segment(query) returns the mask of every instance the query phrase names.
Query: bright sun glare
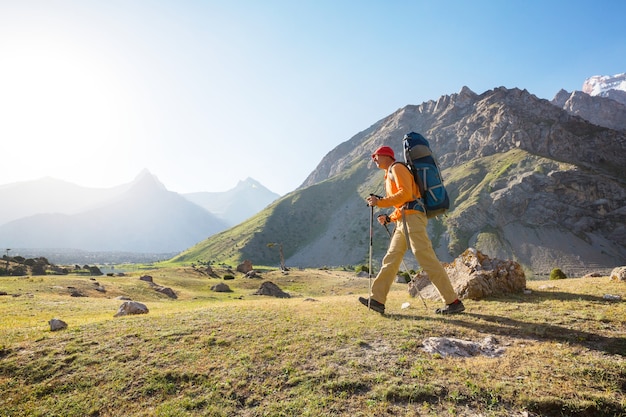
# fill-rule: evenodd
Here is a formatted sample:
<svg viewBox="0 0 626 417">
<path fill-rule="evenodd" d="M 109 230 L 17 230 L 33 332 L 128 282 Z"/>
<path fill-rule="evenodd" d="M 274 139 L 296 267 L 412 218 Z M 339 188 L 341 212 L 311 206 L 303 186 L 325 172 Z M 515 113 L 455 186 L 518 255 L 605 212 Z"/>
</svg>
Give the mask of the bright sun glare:
<svg viewBox="0 0 626 417">
<path fill-rule="evenodd" d="M 23 36 L 18 39 L 0 45 L 0 51 L 5 58 L 0 71 L 0 90 L 3 96 L 0 100 L 0 112 L 4 117 L 2 130 L 3 143 L 10 151 L 13 162 L 19 161 L 21 166 L 36 173 L 41 169 L 41 176 L 47 175 L 65 177 L 71 172 L 76 176 L 76 168 L 81 162 L 95 158 L 108 160 L 119 156 L 120 147 L 129 135 L 132 102 L 122 80 L 116 75 L 115 64 L 105 57 L 97 56 L 75 40 Z"/>
</svg>

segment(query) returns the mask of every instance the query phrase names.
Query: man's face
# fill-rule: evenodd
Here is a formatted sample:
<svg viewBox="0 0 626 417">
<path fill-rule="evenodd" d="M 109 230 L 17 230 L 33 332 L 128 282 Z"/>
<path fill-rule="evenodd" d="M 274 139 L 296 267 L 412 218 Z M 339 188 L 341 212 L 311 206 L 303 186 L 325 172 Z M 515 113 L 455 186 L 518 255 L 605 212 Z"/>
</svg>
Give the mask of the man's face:
<svg viewBox="0 0 626 417">
<path fill-rule="evenodd" d="M 390 157 L 385 155 L 375 155 L 374 154 L 373 159 L 378 168 L 383 169 L 387 169 L 393 161 L 394 160 Z"/>
</svg>

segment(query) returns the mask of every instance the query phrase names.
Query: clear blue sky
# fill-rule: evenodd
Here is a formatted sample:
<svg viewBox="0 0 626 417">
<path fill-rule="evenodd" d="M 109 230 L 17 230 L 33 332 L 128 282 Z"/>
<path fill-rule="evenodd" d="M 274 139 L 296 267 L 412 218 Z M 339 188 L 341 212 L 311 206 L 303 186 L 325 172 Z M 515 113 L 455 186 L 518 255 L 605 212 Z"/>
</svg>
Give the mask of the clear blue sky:
<svg viewBox="0 0 626 417">
<path fill-rule="evenodd" d="M 437 1 L 301 0 L 297 1 L 85 0 L 0 0 L 0 185 L 49 176 L 85 186 L 107 187 L 129 182 L 145 167 L 158 177 L 169 190 L 178 192 L 225 191 L 250 176 L 274 192 L 285 194 L 297 188 L 331 149 L 400 108 L 458 92 L 464 85 L 479 93 L 499 86 L 524 88 L 541 98 L 552 99 L 560 89 L 580 90 L 585 79 L 594 75 L 612 75 L 626 72 L 626 1 L 589 1 L 511 0 Z"/>
</svg>

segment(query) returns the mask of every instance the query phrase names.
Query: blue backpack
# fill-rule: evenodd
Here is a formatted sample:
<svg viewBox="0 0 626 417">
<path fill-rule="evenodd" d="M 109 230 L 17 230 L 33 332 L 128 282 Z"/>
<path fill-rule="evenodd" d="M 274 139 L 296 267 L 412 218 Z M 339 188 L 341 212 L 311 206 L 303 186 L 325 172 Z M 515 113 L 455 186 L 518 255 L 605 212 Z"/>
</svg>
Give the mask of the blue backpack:
<svg viewBox="0 0 626 417">
<path fill-rule="evenodd" d="M 429 143 L 420 133 L 410 132 L 404 136 L 403 143 L 405 162 L 407 166 L 413 175 L 421 195 L 427 217 L 430 218 L 446 213 L 450 207 L 450 200 L 444 185 L 438 164 L 430 148 Z"/>
</svg>

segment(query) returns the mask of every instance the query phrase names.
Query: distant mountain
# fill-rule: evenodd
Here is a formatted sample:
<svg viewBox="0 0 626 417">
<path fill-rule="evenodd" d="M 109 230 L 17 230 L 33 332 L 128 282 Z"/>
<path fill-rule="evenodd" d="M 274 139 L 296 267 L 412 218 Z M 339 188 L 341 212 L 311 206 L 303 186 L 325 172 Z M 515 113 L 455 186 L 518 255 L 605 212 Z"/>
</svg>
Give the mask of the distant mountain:
<svg viewBox="0 0 626 417">
<path fill-rule="evenodd" d="M 626 73 L 612 76 L 597 76 L 591 77 L 584 81 L 581 91 L 568 92 L 564 90 L 560 90 L 552 101 L 555 105 L 564 109 L 570 114 L 579 116 L 597 125 L 626 132 Z"/>
<path fill-rule="evenodd" d="M 626 105 L 626 73 L 609 76 L 594 76 L 587 79 L 583 84 L 582 90 L 583 92 L 592 96 L 598 96 L 612 99 Z"/>
<path fill-rule="evenodd" d="M 6 218 L 17 217 L 19 209 L 26 215 L 0 225 L 0 242 L 8 248 L 73 248 L 85 251 L 114 251 L 152 253 L 176 253 L 228 228 L 230 224 L 177 193 L 169 191 L 148 171 L 143 171 L 132 183 L 106 190 L 89 189 L 50 179 L 4 186 L 0 188 Z M 254 205 L 249 202 L 262 198 L 251 190 L 255 188 L 268 191 L 253 180 L 248 178 L 236 193 L 228 193 L 229 199 L 220 199 L 220 193 L 212 193 L 215 200 L 223 201 L 224 206 L 243 207 L 247 210 L 233 210 L 233 215 L 251 216 Z M 245 188 L 254 195 L 247 197 Z"/>
<path fill-rule="evenodd" d="M 600 95 L 593 96 L 581 91 L 575 91 L 571 93 L 564 90 L 560 90 L 552 101 L 553 104 L 566 110 L 569 114 L 579 116 L 592 123 L 597 125 L 617 130 L 626 131 L 626 106 L 620 102 Z"/>
<path fill-rule="evenodd" d="M 383 144 L 392 146 L 401 159 L 402 136 L 409 131 L 421 132 L 429 139 L 442 167 L 445 180 L 453 201 L 449 216 L 429 221 L 429 229 L 434 246 L 442 261 L 450 261 L 469 247 L 475 247 L 492 257 L 517 260 L 530 276 L 547 274 L 555 267 L 576 275 L 626 264 L 626 132 L 595 124 L 525 90 L 498 88 L 477 95 L 465 86 L 458 94 L 448 95 L 417 105 L 406 106 L 352 137 L 329 152 L 299 188 L 277 200 L 261 212 L 239 225 L 215 235 L 183 252 L 173 259 L 181 261 L 208 260 L 236 263 L 248 258 L 255 264 L 279 264 L 275 242 L 281 244 L 288 267 L 302 267 L 352 265 L 367 262 L 369 249 L 369 211 L 363 202 L 368 193 L 382 193 L 382 174 L 371 162 L 370 152 Z M 389 239 L 382 227 L 374 227 L 374 264 L 379 266 Z M 612 119 L 611 106 L 607 106 L 607 119 Z"/>
<path fill-rule="evenodd" d="M 271 191 L 250 177 L 243 181 L 239 181 L 235 188 L 224 192 L 200 192 L 183 194 L 184 197 L 204 208 L 224 221 L 230 226 L 233 226 L 240 223 L 263 209 L 272 202 L 281 196 Z"/>
<path fill-rule="evenodd" d="M 49 213 L 75 214 L 98 205 L 119 195 L 128 188 L 128 184 L 116 187 L 103 189 L 83 187 L 63 181 L 47 177 L 37 180 L 13 183 L 0 186 L 0 225 L 13 220 L 38 214 Z"/>
</svg>

